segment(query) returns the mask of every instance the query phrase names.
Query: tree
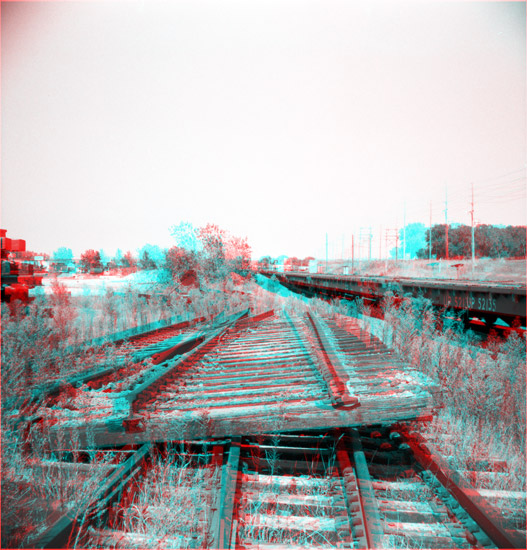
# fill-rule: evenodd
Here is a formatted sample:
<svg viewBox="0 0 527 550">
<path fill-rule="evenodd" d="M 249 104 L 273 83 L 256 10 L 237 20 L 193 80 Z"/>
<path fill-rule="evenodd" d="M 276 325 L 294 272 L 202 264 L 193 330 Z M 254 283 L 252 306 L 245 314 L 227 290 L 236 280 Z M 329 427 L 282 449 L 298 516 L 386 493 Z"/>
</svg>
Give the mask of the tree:
<svg viewBox="0 0 527 550">
<path fill-rule="evenodd" d="M 126 268 L 135 268 L 137 264 L 137 260 L 132 254 L 130 251 L 127 251 L 123 257 L 122 262 L 122 266 Z"/>
<path fill-rule="evenodd" d="M 402 251 L 402 244 L 406 236 L 405 250 L 407 258 L 412 259 L 416 258 L 420 249 L 424 248 L 427 242 L 426 237 L 428 231 L 424 224 L 420 223 L 413 223 L 406 225 L 406 232 L 404 229 L 400 229 L 399 234 L 399 247 Z"/>
<path fill-rule="evenodd" d="M 146 270 L 153 269 L 157 268 L 155 262 L 151 259 L 149 254 L 148 251 L 144 250 L 140 255 L 138 265 L 141 270 Z"/>
<path fill-rule="evenodd" d="M 202 261 L 201 260 L 202 274 L 207 280 L 218 280 L 224 278 L 228 271 L 226 266 L 225 245 L 227 235 L 226 232 L 214 224 L 209 224 L 198 229 L 197 234 L 203 248 Z"/>
<path fill-rule="evenodd" d="M 52 263 L 50 266 L 50 271 L 59 272 L 69 271 L 70 267 L 73 263 L 73 253 L 71 249 L 65 247 L 61 247 L 52 253 Z"/>
<path fill-rule="evenodd" d="M 286 270 L 290 270 L 294 271 L 295 270 L 300 266 L 302 262 L 296 257 L 289 257 L 285 259 L 284 264 L 284 269 Z"/>
<path fill-rule="evenodd" d="M 250 268 L 251 256 L 251 249 L 246 238 L 231 236 L 227 242 L 225 256 L 230 270 L 244 275 Z"/>
<path fill-rule="evenodd" d="M 446 258 L 446 233 L 444 224 L 437 224 L 432 226 L 431 232 L 432 246 L 431 255 L 432 253 L 432 258 Z M 417 252 L 417 258 L 428 258 L 429 252 L 429 248 L 430 230 L 427 230 L 425 235 L 426 239 L 426 246 Z M 449 226 L 449 238 L 451 230 Z"/>
<path fill-rule="evenodd" d="M 163 265 L 165 261 L 165 254 L 158 245 L 145 244 L 139 251 L 139 267 L 142 269 L 155 269 Z"/>
<path fill-rule="evenodd" d="M 526 258 L 526 244 L 527 228 L 524 226 L 509 226 L 504 229 L 504 241 L 506 245 L 509 257 L 522 258 Z"/>
<path fill-rule="evenodd" d="M 99 251 L 101 262 L 101 263 L 103 266 L 103 268 L 106 268 L 110 262 L 111 260 L 110 256 L 102 249 Z"/>
<path fill-rule="evenodd" d="M 190 251 L 180 247 L 175 246 L 166 251 L 165 267 L 171 273 L 172 280 L 181 282 L 182 278 L 191 270 L 196 271 L 198 267 L 198 259 L 197 255 L 194 251 Z"/>
<path fill-rule="evenodd" d="M 102 270 L 102 264 L 101 266 L 100 256 L 99 252 L 92 249 L 90 249 L 81 254 L 80 262 L 83 272 L 90 272 L 92 273 L 98 270 Z"/>
<path fill-rule="evenodd" d="M 185 271 L 194 270 L 200 280 L 216 281 L 225 279 L 228 274 L 233 271 L 245 276 L 250 267 L 251 257 L 251 249 L 246 239 L 231 235 L 225 230 L 214 224 L 209 224 L 196 229 L 189 222 L 184 222 L 171 227 L 171 232 L 178 244 L 174 247 L 167 251 L 165 265 L 172 275 L 172 279 L 181 278 Z"/>
<path fill-rule="evenodd" d="M 200 248 L 199 230 L 196 230 L 192 224 L 188 222 L 181 222 L 180 224 L 172 226 L 171 225 L 170 232 L 176 241 L 177 246 L 193 252 L 198 252 Z"/>
<path fill-rule="evenodd" d="M 113 261 L 118 267 L 122 265 L 123 255 L 121 249 L 117 248 L 116 253 L 113 259 Z"/>
<path fill-rule="evenodd" d="M 449 257 L 453 259 L 456 258 L 469 258 L 471 255 L 471 227 L 464 225 L 453 225 L 449 230 Z"/>
<path fill-rule="evenodd" d="M 60 247 L 55 251 L 54 251 L 52 255 L 52 259 L 54 262 L 67 264 L 73 261 L 73 251 L 69 248 L 64 247 Z"/>
<path fill-rule="evenodd" d="M 475 227 L 475 257 L 504 258 L 525 257 L 526 243 L 526 226 L 513 226 L 501 227 L 483 224 Z M 462 224 L 449 225 L 449 258 L 471 258 L 472 250 L 472 231 L 470 227 Z M 432 255 L 437 258 L 446 258 L 445 232 L 445 225 L 433 225 L 432 230 Z M 428 258 L 429 231 L 426 235 L 426 246 L 418 251 L 418 258 Z"/>
<path fill-rule="evenodd" d="M 263 256 L 265 257 L 261 257 L 258 261 L 258 268 L 261 269 L 269 269 L 272 264 L 273 266 L 273 259 L 269 256 Z"/>
</svg>

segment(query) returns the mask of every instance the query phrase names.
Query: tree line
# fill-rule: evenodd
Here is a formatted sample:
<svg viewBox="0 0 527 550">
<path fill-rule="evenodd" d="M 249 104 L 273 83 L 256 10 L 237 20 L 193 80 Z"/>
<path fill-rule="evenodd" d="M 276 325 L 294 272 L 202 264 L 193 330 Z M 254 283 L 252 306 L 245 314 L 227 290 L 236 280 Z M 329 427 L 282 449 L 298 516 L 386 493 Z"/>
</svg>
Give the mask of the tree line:
<svg viewBox="0 0 527 550">
<path fill-rule="evenodd" d="M 194 227 L 191 223 L 183 222 L 170 228 L 170 232 L 176 241 L 176 245 L 165 250 L 156 245 L 146 244 L 135 255 L 129 251 L 124 254 L 118 250 L 115 256 L 110 258 L 102 251 L 90 249 L 82 253 L 78 265 L 82 272 L 98 274 L 104 271 L 123 270 L 131 271 L 135 270 L 164 269 L 172 281 L 195 284 L 205 280 L 210 281 L 224 279 L 231 271 L 244 276 L 250 268 L 251 250 L 246 238 L 242 238 L 232 235 L 227 231 L 214 224 L 208 224 L 202 227 Z M 51 268 L 58 271 L 63 266 L 74 266 L 73 252 L 68 248 L 62 247 L 53 252 Z"/>
<path fill-rule="evenodd" d="M 474 231 L 475 257 L 500 258 L 526 258 L 526 226 L 508 226 L 504 227 L 489 225 L 478 225 Z M 464 224 L 448 225 L 448 258 L 472 258 L 472 227 L 465 225 Z M 425 231 L 425 239 L 426 245 L 417 251 L 417 258 L 429 258 L 429 247 L 431 238 L 431 254 L 433 258 L 442 259 L 447 257 L 446 246 L 447 233 L 445 224 L 437 224 Z"/>
</svg>

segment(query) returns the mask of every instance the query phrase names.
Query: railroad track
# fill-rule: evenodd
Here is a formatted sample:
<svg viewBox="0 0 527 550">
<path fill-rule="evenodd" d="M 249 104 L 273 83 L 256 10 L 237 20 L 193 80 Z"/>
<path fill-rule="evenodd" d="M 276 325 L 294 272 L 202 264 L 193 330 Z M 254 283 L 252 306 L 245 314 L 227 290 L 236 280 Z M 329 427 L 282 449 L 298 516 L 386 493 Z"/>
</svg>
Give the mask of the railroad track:
<svg viewBox="0 0 527 550">
<path fill-rule="evenodd" d="M 396 547 L 473 548 L 522 547 L 526 541 L 521 506 L 512 509 L 513 524 L 495 510 L 502 501 L 493 501 L 484 490 L 475 490 L 402 423 L 432 412 L 430 395 L 422 388 L 428 383 L 395 357 L 392 351 L 349 319 L 327 317 L 311 311 L 301 314 L 269 311 L 256 316 L 244 311 L 197 326 L 173 327 L 158 333 L 137 335 L 131 344 L 122 343 L 123 356 L 129 359 L 80 379 L 65 380 L 65 389 L 54 389 L 33 422 L 53 422 L 45 428 L 53 454 L 54 472 L 76 471 L 79 467 L 94 473 L 98 489 L 89 502 L 74 514 L 54 512 L 47 528 L 32 539 L 34 547 L 70 546 L 140 548 L 379 548 Z M 92 462 L 95 451 L 119 458 L 109 464 Z"/>
<path fill-rule="evenodd" d="M 110 336 L 106 339 L 100 338 L 87 345 L 87 353 L 95 366 L 66 376 L 61 376 L 31 387 L 31 401 L 46 395 L 56 395 L 67 386 L 75 386 L 85 383 L 95 389 L 117 380 L 132 372 L 142 370 L 145 359 L 150 359 L 152 363 L 156 364 L 170 358 L 182 343 L 186 340 L 191 340 L 193 335 L 198 332 L 198 327 L 207 321 L 203 316 L 194 319 L 154 328 L 148 327 L 138 332 L 130 330 L 127 337 L 121 337 L 123 333 L 118 334 L 116 338 Z"/>
<path fill-rule="evenodd" d="M 374 426 L 358 430 L 335 430 L 302 434 L 264 434 L 220 440 L 183 441 L 143 446 L 132 452 L 124 463 L 115 465 L 101 485 L 97 500 L 78 512 L 76 520 L 71 515 L 64 517 L 34 541 L 36 547 L 69 546 L 72 540 L 87 548 L 233 548 L 241 549 L 320 548 L 523 548 L 522 532 L 504 528 L 489 511 L 485 516 L 479 516 L 451 491 L 456 479 L 437 475 L 423 464 L 402 426 Z"/>
<path fill-rule="evenodd" d="M 361 331 L 356 324 L 347 328 L 347 337 L 353 341 L 354 349 L 348 347 L 344 353 L 328 320 L 313 312 L 302 315 L 270 311 L 251 316 L 244 312 L 189 336 L 170 351 L 173 357 L 157 362 L 135 364 L 111 373 L 110 378 L 99 378 L 96 384 L 80 386 L 73 395 L 58 396 L 51 406 L 55 424 L 52 431 L 62 439 L 80 438 L 82 444 L 99 445 L 131 444 L 199 437 L 228 437 L 261 431 L 292 431 L 357 426 L 383 420 L 389 421 L 410 419 L 431 413 L 433 405 L 429 382 L 413 369 L 399 361 L 380 341 Z"/>
</svg>

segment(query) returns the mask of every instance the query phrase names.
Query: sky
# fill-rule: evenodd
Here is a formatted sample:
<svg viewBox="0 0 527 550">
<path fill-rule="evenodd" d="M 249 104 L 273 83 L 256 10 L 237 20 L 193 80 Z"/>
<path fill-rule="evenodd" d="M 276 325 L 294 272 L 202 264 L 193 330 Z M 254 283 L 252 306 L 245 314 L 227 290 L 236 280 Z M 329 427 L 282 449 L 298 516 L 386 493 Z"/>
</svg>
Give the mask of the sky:
<svg viewBox="0 0 527 550">
<path fill-rule="evenodd" d="M 213 222 L 233 234 L 248 238 L 255 258 L 265 255 L 323 256 L 327 233 L 330 257 L 349 254 L 351 242 L 372 230 L 374 251 L 384 255 L 386 231 L 414 222 L 444 223 L 446 206 L 448 222 L 470 223 L 471 183 L 474 187 L 474 216 L 476 223 L 526 225 L 526 2 L 448 1 L 225 0 L 153 1 L 94 1 L 3 2 L 1 8 L 1 224 L 12 238 L 26 238 L 28 249 L 49 253 L 61 246 L 72 248 L 76 256 L 86 249 L 135 250 L 146 243 L 174 246 L 169 228 L 184 221 L 200 226 Z"/>
</svg>

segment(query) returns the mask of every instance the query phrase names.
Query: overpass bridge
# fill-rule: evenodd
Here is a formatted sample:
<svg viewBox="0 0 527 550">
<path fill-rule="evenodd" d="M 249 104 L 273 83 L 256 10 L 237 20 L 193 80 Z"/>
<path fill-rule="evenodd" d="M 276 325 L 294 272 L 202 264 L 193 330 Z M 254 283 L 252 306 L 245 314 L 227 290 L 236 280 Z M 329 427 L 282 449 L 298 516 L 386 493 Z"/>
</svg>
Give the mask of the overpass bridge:
<svg viewBox="0 0 527 550">
<path fill-rule="evenodd" d="M 370 303 L 378 302 L 388 291 L 397 296 L 419 296 L 429 299 L 436 308 L 449 309 L 464 312 L 470 317 L 476 317 L 485 321 L 487 325 L 492 325 L 498 318 L 510 325 L 519 321 L 522 326 L 526 326 L 526 286 L 521 284 L 494 282 L 481 282 L 441 279 L 346 275 L 317 274 L 302 272 L 278 272 L 271 270 L 258 270 L 258 272 L 268 277 L 275 276 L 280 283 L 294 291 L 337 297 L 359 297 Z"/>
</svg>

